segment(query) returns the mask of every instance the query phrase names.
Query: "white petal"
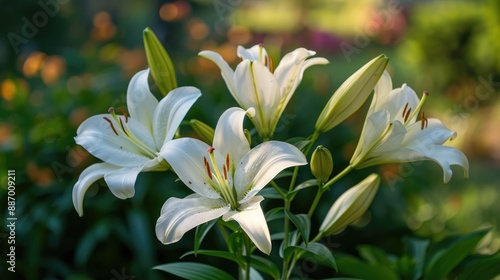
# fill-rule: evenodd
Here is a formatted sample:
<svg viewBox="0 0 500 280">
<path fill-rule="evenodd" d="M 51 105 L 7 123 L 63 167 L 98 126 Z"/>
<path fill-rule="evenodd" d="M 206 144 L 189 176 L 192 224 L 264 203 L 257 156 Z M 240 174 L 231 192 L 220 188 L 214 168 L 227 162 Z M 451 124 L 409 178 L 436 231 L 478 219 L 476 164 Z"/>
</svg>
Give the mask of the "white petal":
<svg viewBox="0 0 500 280">
<path fill-rule="evenodd" d="M 156 223 L 156 237 L 164 244 L 170 244 L 176 242 L 181 239 L 186 232 L 199 225 L 222 216 L 230 210 L 230 206 L 220 199 L 211 199 L 192 195 L 183 199 L 175 198 L 169 198 L 164 204 L 161 210 L 161 214 Z"/>
<path fill-rule="evenodd" d="M 375 113 L 371 115 L 366 119 L 355 151 L 351 159 L 350 164 L 353 165 L 358 165 L 364 158 L 371 148 L 382 135 L 387 128 L 389 124 L 390 119 L 389 111 L 383 110 Z"/>
<path fill-rule="evenodd" d="M 238 95 L 237 101 L 244 110 L 253 107 L 257 111 L 252 121 L 257 128 L 260 134 L 268 134 L 273 131 L 276 124 L 271 122 L 279 112 L 276 111 L 281 101 L 281 96 L 278 84 L 274 76 L 264 65 L 259 62 L 254 61 L 244 60 L 237 67 L 234 74 L 234 82 L 236 86 L 236 92 Z"/>
<path fill-rule="evenodd" d="M 135 119 L 146 127 L 150 132 L 152 128 L 152 122 L 153 114 L 155 109 L 158 104 L 158 101 L 154 95 L 150 92 L 148 82 L 149 69 L 138 72 L 134 75 L 129 84 L 127 92 L 127 108 L 131 117 Z"/>
<path fill-rule="evenodd" d="M 455 137 L 456 133 L 448 129 L 440 120 L 431 118 L 429 118 L 427 127 L 421 130 L 421 123 L 418 122 L 412 125 L 408 129 L 408 133 L 403 144 L 410 149 L 414 151 L 413 153 L 423 155 L 419 158 L 416 157 L 412 160 L 430 159 L 440 164 L 443 169 L 444 175 L 444 182 L 448 183 L 452 176 L 452 171 L 449 165 L 458 165 L 463 167 L 465 175 L 465 177 L 468 177 L 469 164 L 465 155 L 460 151 L 452 147 L 440 146 L 446 141 Z"/>
<path fill-rule="evenodd" d="M 113 119 L 110 115 L 104 114 L 90 117 L 79 126 L 75 139 L 76 143 L 84 147 L 88 152 L 102 160 L 117 166 L 123 166 L 128 167 L 137 166 L 141 166 L 151 159 L 149 154 L 147 154 L 125 136 L 120 127 Z M 144 142 L 146 146 L 154 145 L 152 138 L 140 124 L 129 118 L 127 125 L 131 128 L 134 134 Z M 103 117 L 106 117 L 113 121 L 115 129 L 119 135 L 115 134 L 110 125 Z"/>
<path fill-rule="evenodd" d="M 104 175 L 104 178 L 110 190 L 117 198 L 121 199 L 125 199 L 133 197 L 135 193 L 135 184 L 138 174 L 142 171 L 142 167 L 138 167 L 134 168 L 121 168 L 117 170 L 109 172 Z"/>
<path fill-rule="evenodd" d="M 246 114 L 246 111 L 240 108 L 230 108 L 223 113 L 219 119 L 215 131 L 213 143 L 213 147 L 223 156 L 227 154 L 230 156 L 231 163 L 236 165 L 250 149 L 250 146 L 247 139 L 244 134 L 243 127 L 243 121 Z M 232 169 L 234 171 L 234 165 Z"/>
<path fill-rule="evenodd" d="M 210 161 L 207 149 L 210 147 L 205 143 L 199 140 L 190 138 L 179 138 L 165 143 L 160 154 L 171 166 L 177 175 L 183 182 L 187 186 L 192 190 L 202 196 L 210 198 L 220 198 L 220 195 L 212 187 L 213 182 L 208 176 L 206 168 L 204 164 L 204 157 L 208 160 L 212 171 L 213 171 L 213 167 Z M 224 161 L 217 151 L 215 151 L 216 161 L 223 163 Z"/>
<path fill-rule="evenodd" d="M 241 227 L 257 247 L 258 249 L 267 254 L 269 254 L 271 250 L 271 241 L 269 231 L 260 203 L 264 198 L 261 196 L 256 196 L 246 203 L 240 206 L 241 211 L 231 211 L 223 216 L 224 221 L 233 220 L 237 221 Z"/>
<path fill-rule="evenodd" d="M 180 124 L 191 107 L 194 103 L 201 95 L 200 90 L 194 87 L 187 87 L 180 87 L 172 90 L 161 100 L 154 112 L 153 121 L 153 132 L 157 150 L 161 150 L 161 148 L 166 141 L 172 140 Z"/>
<path fill-rule="evenodd" d="M 287 143 L 276 141 L 268 141 L 257 146 L 244 156 L 238 165 L 235 173 L 234 182 L 238 200 L 242 203 L 246 202 L 254 196 L 280 172 L 288 167 L 308 164 L 306 159 L 301 151 L 294 146 Z"/>
<path fill-rule="evenodd" d="M 221 74 L 229 90 L 233 96 L 237 101 L 239 103 L 237 97 L 235 83 L 234 85 L 233 78 L 234 73 L 233 71 L 226 61 L 222 58 L 222 56 L 215 52 L 206 50 L 208 51 L 203 51 L 199 53 L 199 56 L 201 56 L 210 60 L 216 64 L 220 69 L 221 70 Z"/>
<path fill-rule="evenodd" d="M 104 163 L 96 163 L 86 168 L 80 175 L 78 180 L 75 184 L 73 189 L 72 196 L 73 204 L 79 216 L 83 216 L 83 202 L 85 194 L 89 187 L 96 181 L 103 177 L 106 173 L 114 171 L 121 167 L 114 166 L 110 164 Z"/>
<path fill-rule="evenodd" d="M 261 45 L 257 44 L 248 49 L 243 48 L 245 47 L 239 46 L 237 48 L 237 56 L 243 59 L 251 60 L 254 61 L 258 61 L 263 64 L 268 63 L 266 60 L 268 56 L 266 49 Z"/>
<path fill-rule="evenodd" d="M 304 71 L 310 66 L 318 64 L 326 64 L 329 62 L 324 58 L 313 58 L 309 60 L 305 60 L 310 56 L 315 55 L 315 52 L 303 48 L 299 48 L 289 53 L 284 56 L 275 70 L 274 75 L 280 86 L 280 91 L 283 98 L 284 106 L 285 107 L 302 79 Z"/>
<path fill-rule="evenodd" d="M 389 97 L 388 96 L 392 89 L 392 80 L 390 74 L 385 70 L 382 76 L 381 76 L 374 89 L 374 95 L 370 106 L 367 114 L 367 118 L 374 113 L 384 109 L 383 104 L 385 104 Z"/>
</svg>

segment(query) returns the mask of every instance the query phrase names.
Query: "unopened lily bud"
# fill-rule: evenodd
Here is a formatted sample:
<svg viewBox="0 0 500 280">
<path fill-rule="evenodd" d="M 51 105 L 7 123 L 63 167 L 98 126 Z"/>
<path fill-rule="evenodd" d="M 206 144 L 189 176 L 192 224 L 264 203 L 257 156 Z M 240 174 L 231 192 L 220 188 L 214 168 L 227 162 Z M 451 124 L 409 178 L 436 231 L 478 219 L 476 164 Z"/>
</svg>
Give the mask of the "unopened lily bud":
<svg viewBox="0 0 500 280">
<path fill-rule="evenodd" d="M 148 26 L 143 32 L 143 37 L 147 61 L 150 68 L 150 73 L 159 91 L 162 95 L 166 95 L 173 89 L 177 88 L 177 82 L 174 68 L 171 60 L 168 54 L 152 30 Z"/>
<path fill-rule="evenodd" d="M 251 134 L 249 130 L 248 129 L 244 129 L 244 134 L 250 146 L 251 146 L 251 142 L 252 142 L 251 138 Z"/>
<path fill-rule="evenodd" d="M 329 178 L 333 170 L 333 159 L 331 154 L 329 150 L 323 146 L 319 145 L 314 151 L 311 157 L 310 167 L 313 175 L 315 176 L 319 183 L 325 183 Z"/>
<path fill-rule="evenodd" d="M 358 70 L 347 79 L 334 93 L 324 108 L 317 120 L 315 127 L 318 132 L 326 132 L 345 120 L 362 106 L 374 88 L 386 68 L 388 61 L 388 57 L 384 55 L 381 55 L 373 59 Z"/>
<path fill-rule="evenodd" d="M 334 203 L 327 214 L 319 229 L 323 236 L 337 234 L 344 230 L 348 226 L 360 218 L 366 211 L 370 205 L 378 189 L 380 183 L 380 179 L 379 175 L 374 173 L 370 175 L 362 181 L 342 194 Z"/>
<path fill-rule="evenodd" d="M 214 135 L 214 129 L 208 125 L 198 120 L 194 119 L 190 120 L 190 124 L 193 129 L 202 141 L 210 145 L 213 141 Z"/>
</svg>

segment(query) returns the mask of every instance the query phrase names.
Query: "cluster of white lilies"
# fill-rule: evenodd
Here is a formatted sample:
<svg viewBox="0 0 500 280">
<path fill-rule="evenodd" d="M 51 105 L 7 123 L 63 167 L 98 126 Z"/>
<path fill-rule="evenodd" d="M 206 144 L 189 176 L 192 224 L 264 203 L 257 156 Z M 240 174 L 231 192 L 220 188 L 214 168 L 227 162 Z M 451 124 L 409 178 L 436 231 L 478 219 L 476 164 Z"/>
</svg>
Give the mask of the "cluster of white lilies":
<svg viewBox="0 0 500 280">
<path fill-rule="evenodd" d="M 175 87 L 159 102 L 150 91 L 148 84 L 149 70 L 140 71 L 131 79 L 127 93 L 127 108 L 110 108 L 107 114 L 92 116 L 80 125 L 74 141 L 103 162 L 94 164 L 83 171 L 73 189 L 73 203 L 79 215 L 83 215 L 83 204 L 85 193 L 92 184 L 103 177 L 114 196 L 123 199 L 134 197 L 134 184 L 139 173 L 145 171 L 172 171 L 195 193 L 183 198 L 170 197 L 164 204 L 156 225 L 156 237 L 166 245 L 178 241 L 188 231 L 209 221 L 222 217 L 223 222 L 234 220 L 258 249 L 268 255 L 271 251 L 271 237 L 261 203 L 265 198 L 258 193 L 265 187 L 274 188 L 285 198 L 285 211 L 290 211 L 291 196 L 287 192 L 298 191 L 294 185 L 282 189 L 272 181 L 284 169 L 308 164 L 308 152 L 320 134 L 333 128 L 359 109 L 374 90 L 373 97 L 358 144 L 348 167 L 333 178 L 329 178 L 333 167 L 330 153 L 323 147 L 317 147 L 310 160 L 312 172 L 322 192 L 351 170 L 387 163 L 433 160 L 443 168 L 445 184 L 452 178 L 451 165 L 460 165 L 468 173 L 468 160 L 461 151 L 443 144 L 457 135 L 437 119 L 427 118 L 421 109 L 428 95 L 425 91 L 420 99 L 408 85 L 393 89 L 391 78 L 385 70 L 388 60 L 383 54 L 367 63 L 341 85 L 318 115 L 314 134 L 309 138 L 305 148 L 272 139 L 277 123 L 301 81 L 305 70 L 310 66 L 329 63 L 325 58 L 310 58 L 316 52 L 299 48 L 285 55 L 275 69 L 271 58 L 262 45 L 256 45 L 248 49 L 239 46 L 236 53 L 242 60 L 233 70 L 219 54 L 211 51 L 201 51 L 200 56 L 211 60 L 218 66 L 229 91 L 241 108 L 229 108 L 220 117 L 211 137 L 214 141 L 206 143 L 198 139 L 184 137 L 176 138 L 176 133 L 187 112 L 202 94 L 196 87 Z M 361 216 L 366 211 L 378 189 L 380 179 L 377 174 L 372 174 L 346 192 L 333 203 L 320 228 L 316 241 L 324 236 L 338 233 Z M 246 117 L 250 119 L 261 140 L 260 144 L 252 147 L 242 125 Z M 294 245 L 285 235 L 285 246 Z M 311 206 L 310 217 L 316 205 Z M 292 180 L 296 179 L 296 171 Z"/>
</svg>

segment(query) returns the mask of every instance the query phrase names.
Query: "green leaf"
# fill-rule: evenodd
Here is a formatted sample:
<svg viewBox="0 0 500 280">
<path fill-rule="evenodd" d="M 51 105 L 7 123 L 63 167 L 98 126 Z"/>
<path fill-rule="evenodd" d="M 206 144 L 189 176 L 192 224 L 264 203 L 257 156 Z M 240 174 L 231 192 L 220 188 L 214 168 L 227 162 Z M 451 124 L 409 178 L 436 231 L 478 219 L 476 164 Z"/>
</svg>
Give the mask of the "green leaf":
<svg viewBox="0 0 500 280">
<path fill-rule="evenodd" d="M 284 207 L 278 207 L 272 209 L 265 214 L 266 220 L 268 222 L 278 219 L 280 219 L 284 217 L 284 213 L 283 211 Z"/>
<path fill-rule="evenodd" d="M 280 274 L 280 270 L 276 264 L 269 260 L 260 256 L 252 255 L 251 258 L 251 267 L 252 267 L 258 270 L 271 276 L 273 279 L 278 280 L 281 278 Z"/>
<path fill-rule="evenodd" d="M 214 250 L 198 250 L 197 252 L 193 251 L 190 251 L 185 253 L 180 257 L 181 259 L 185 257 L 186 256 L 194 254 L 205 255 L 210 256 L 217 257 L 233 261 L 237 263 L 239 263 L 238 261 L 232 253 L 226 251 Z"/>
<path fill-rule="evenodd" d="M 500 276 L 500 253 L 494 255 L 484 256 L 476 256 L 470 261 L 465 264 L 465 268 L 459 273 L 458 278 L 459 280 L 478 279 L 496 279 L 496 277 Z"/>
<path fill-rule="evenodd" d="M 303 151 L 303 149 L 307 147 L 307 146 L 310 142 L 310 139 L 307 139 L 303 137 L 293 137 L 295 138 L 291 138 L 287 140 L 286 141 L 286 142 L 293 145 L 299 149 L 299 150 Z"/>
<path fill-rule="evenodd" d="M 384 251 L 376 247 L 367 245 L 362 245 L 357 248 L 359 253 L 361 257 L 365 259 L 369 264 L 377 266 L 382 266 L 387 267 L 393 269 L 395 268 L 395 264 L 394 261 L 391 261 Z"/>
<path fill-rule="evenodd" d="M 200 225 L 196 228 L 195 236 L 194 241 L 194 252 L 196 256 L 196 252 L 199 250 L 201 243 L 208 232 L 215 224 L 217 222 L 217 218 L 213 220 L 208 222 Z"/>
<path fill-rule="evenodd" d="M 381 267 L 370 265 L 354 257 L 346 255 L 338 255 L 336 259 L 340 272 L 344 274 L 362 279 L 374 279 L 395 280 L 399 279 L 398 275 L 390 269 L 386 267 Z"/>
<path fill-rule="evenodd" d="M 263 196 L 264 196 L 265 199 L 283 199 L 279 192 L 275 189 L 271 187 L 268 187 L 263 189 L 258 193 Z"/>
<path fill-rule="evenodd" d="M 421 279 L 423 273 L 425 261 L 426 253 L 428 247 L 430 243 L 430 240 L 424 240 L 410 237 L 405 239 L 405 250 L 407 255 L 415 260 L 415 264 L 413 276 L 413 280 Z"/>
<path fill-rule="evenodd" d="M 177 82 L 174 68 L 171 60 L 168 54 L 152 30 L 148 26 L 143 33 L 143 37 L 146 55 L 149 67 L 150 67 L 150 73 L 160 93 L 165 96 L 173 89 L 177 88 Z"/>
<path fill-rule="evenodd" d="M 301 214 L 295 215 L 288 211 L 285 211 L 285 212 L 287 216 L 290 220 L 296 227 L 305 241 L 306 247 L 308 244 L 309 238 L 310 236 L 311 222 L 309 218 L 306 214 Z"/>
<path fill-rule="evenodd" d="M 443 279 L 475 248 L 477 244 L 486 234 L 490 230 L 485 230 L 462 236 L 456 236 L 447 238 L 431 248 L 430 257 L 425 270 L 424 279 Z"/>
<path fill-rule="evenodd" d="M 224 271 L 218 268 L 208 265 L 200 263 L 190 262 L 175 262 L 161 265 L 153 267 L 153 269 L 161 270 L 182 278 L 190 280 L 197 280 L 201 279 L 208 280 L 234 280 L 234 278 Z"/>
<path fill-rule="evenodd" d="M 297 243 L 298 235 L 298 230 L 293 230 L 293 231 L 289 233 L 288 244 L 285 245 L 284 235 L 283 237 L 283 241 L 280 246 L 279 253 L 280 257 L 285 260 L 289 260 L 289 258 L 290 257 L 294 254 L 290 254 L 287 256 L 285 256 L 285 248 L 288 248 L 289 245 Z M 288 257 L 288 258 L 284 258 L 287 257 Z"/>
<path fill-rule="evenodd" d="M 318 186 L 318 183 L 317 179 L 310 179 L 296 186 L 293 191 L 288 192 L 286 196 L 287 196 L 288 199 L 293 199 L 297 193 L 301 190 L 314 186 Z"/>
<path fill-rule="evenodd" d="M 336 261 L 333 255 L 329 249 L 324 245 L 320 243 L 314 242 L 310 242 L 307 247 L 303 244 L 296 246 L 290 246 L 285 249 L 284 253 L 285 259 L 289 258 L 294 254 L 299 258 L 308 257 L 312 257 L 324 265 L 326 265 L 338 271 Z"/>
<path fill-rule="evenodd" d="M 236 255 L 237 254 L 241 254 L 241 251 L 243 247 L 243 237 L 241 232 L 239 231 L 232 233 L 229 237 L 227 241 L 228 248 L 230 252 Z"/>
</svg>

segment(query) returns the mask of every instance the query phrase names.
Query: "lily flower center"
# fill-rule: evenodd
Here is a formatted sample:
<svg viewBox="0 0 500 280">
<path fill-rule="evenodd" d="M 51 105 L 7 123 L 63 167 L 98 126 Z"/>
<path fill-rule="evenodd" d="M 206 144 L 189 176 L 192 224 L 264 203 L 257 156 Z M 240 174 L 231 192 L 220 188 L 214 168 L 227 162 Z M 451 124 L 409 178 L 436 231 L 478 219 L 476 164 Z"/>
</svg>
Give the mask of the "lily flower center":
<svg viewBox="0 0 500 280">
<path fill-rule="evenodd" d="M 259 61 L 265 65 L 270 71 L 272 73 L 274 73 L 274 64 L 271 56 L 270 56 L 266 53 L 263 52 L 264 48 L 263 44 L 260 44 L 259 47 Z"/>
<path fill-rule="evenodd" d="M 215 148 L 210 147 L 206 150 L 209 154 L 210 164 L 206 157 L 203 158 L 208 177 L 214 183 L 210 185 L 218 192 L 226 202 L 230 204 L 233 210 L 238 209 L 239 205 L 236 198 L 236 194 L 235 190 L 232 185 L 233 184 L 231 167 L 229 154 L 226 154 L 225 160 L 222 166 L 222 170 L 219 170 L 217 163 L 215 159 L 214 152 Z M 212 163 L 213 171 L 210 165 Z"/>
<path fill-rule="evenodd" d="M 415 108 L 412 113 L 412 108 L 407 106 L 410 103 L 406 103 L 404 108 L 403 110 L 402 117 L 404 121 L 404 126 L 406 127 L 409 123 L 409 121 L 415 117 L 418 113 L 424 104 L 429 94 L 427 91 L 424 91 L 422 97 L 422 98 L 416 108 Z M 427 118 L 425 118 L 425 114 L 422 110 L 421 118 L 422 126 L 421 126 L 422 131 L 426 126 L 427 128 Z"/>
<path fill-rule="evenodd" d="M 128 139 L 138 147 L 142 151 L 145 156 L 152 158 L 156 158 L 157 151 L 155 151 L 145 144 L 139 139 L 137 137 L 130 128 L 128 124 L 128 115 L 125 109 L 121 108 L 117 108 L 123 115 L 123 117 L 117 116 L 113 107 L 108 108 L 108 113 L 110 113 L 113 119 L 113 121 L 107 117 L 103 117 L 104 120 L 108 122 L 115 135 L 119 137 L 124 137 Z"/>
</svg>

